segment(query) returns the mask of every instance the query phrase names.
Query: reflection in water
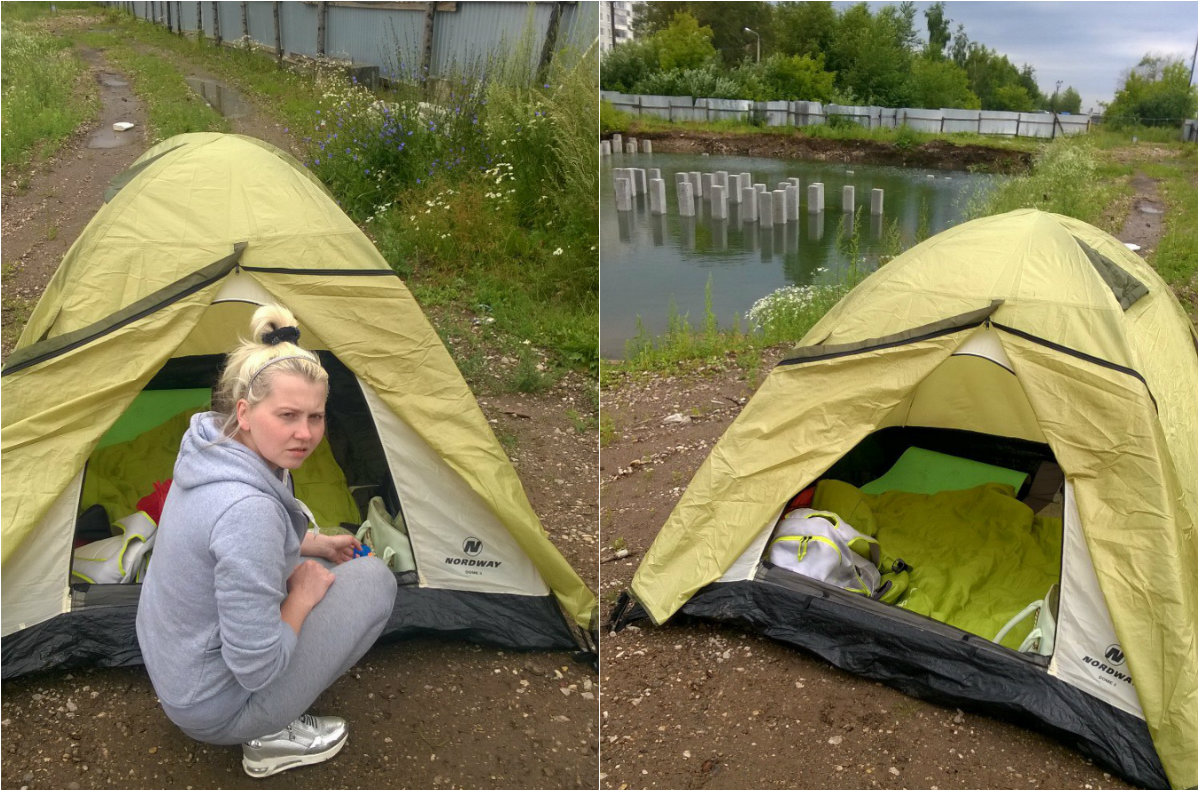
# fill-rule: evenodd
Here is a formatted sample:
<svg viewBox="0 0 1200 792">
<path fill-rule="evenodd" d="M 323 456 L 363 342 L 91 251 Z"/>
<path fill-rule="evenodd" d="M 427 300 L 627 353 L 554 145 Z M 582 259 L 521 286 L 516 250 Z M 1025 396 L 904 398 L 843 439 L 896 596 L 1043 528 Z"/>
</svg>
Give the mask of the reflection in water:
<svg viewBox="0 0 1200 792">
<path fill-rule="evenodd" d="M 964 220 L 966 198 L 992 187 L 998 177 L 857 165 L 849 172 L 844 165 L 738 157 L 624 154 L 604 158 L 602 168 L 657 167 L 668 187 L 667 214 L 651 215 L 646 196 L 637 195 L 629 212 L 616 212 L 611 174 L 601 174 L 601 353 L 609 357 L 622 357 L 626 340 L 636 334 L 639 315 L 648 333 L 663 333 L 672 300 L 696 327 L 703 321 L 706 285 L 711 281 L 712 307 L 722 327 L 744 322 L 744 315 L 755 300 L 783 285 L 838 282 L 849 267 L 846 250 L 859 250 L 858 269 L 872 269 L 881 255 L 895 254 L 887 245 L 911 246 L 919 236 L 929 236 Z M 675 187 L 677 174 L 699 185 L 702 176 L 725 170 L 731 195 L 741 173 L 747 173 L 746 185 L 799 184 L 799 219 L 768 225 L 755 221 L 751 204 L 728 200 L 726 220 L 714 220 L 709 195 L 694 198 L 695 217 L 680 217 Z M 841 212 L 840 199 L 844 186 L 855 186 L 857 195 L 869 199 L 872 189 L 884 189 L 884 216 L 871 216 L 867 200 L 856 214 Z M 810 214 L 808 186 L 817 182 L 839 199 L 836 205 Z M 858 231 L 855 244 L 846 244 L 846 237 Z"/>
<path fill-rule="evenodd" d="M 185 81 L 191 89 L 201 96 L 215 111 L 228 118 L 239 118 L 244 116 L 248 113 L 249 107 L 238 93 L 222 83 L 209 79 L 194 77 L 186 77 Z"/>
<path fill-rule="evenodd" d="M 808 213 L 808 240 L 818 242 L 823 238 L 824 228 L 824 216 L 822 212 Z"/>
<path fill-rule="evenodd" d="M 666 242 L 668 237 L 667 224 L 667 219 L 665 215 L 657 215 L 651 214 L 648 221 L 650 227 L 653 243 L 655 247 L 662 247 Z"/>
</svg>

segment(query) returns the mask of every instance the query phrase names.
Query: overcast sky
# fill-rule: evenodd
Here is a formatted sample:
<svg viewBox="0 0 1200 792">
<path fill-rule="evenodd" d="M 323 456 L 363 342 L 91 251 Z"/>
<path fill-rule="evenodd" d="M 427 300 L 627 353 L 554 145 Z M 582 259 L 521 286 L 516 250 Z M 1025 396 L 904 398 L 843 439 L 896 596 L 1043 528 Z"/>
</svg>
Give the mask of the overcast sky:
<svg viewBox="0 0 1200 792">
<path fill-rule="evenodd" d="M 1039 0 L 1017 1 L 1012 0 L 976 1 L 950 0 L 944 3 L 952 35 L 961 22 L 968 38 L 1004 55 L 1019 69 L 1025 64 L 1033 66 L 1040 89 L 1048 95 L 1054 92 L 1056 81 L 1061 80 L 1063 90 L 1072 85 L 1082 98 L 1081 111 L 1101 110 L 1100 102 L 1110 102 L 1123 81 L 1123 75 L 1148 53 L 1179 56 L 1190 67 L 1197 38 L 1198 3 L 1194 0 L 1159 2 L 1149 0 L 1044 2 Z M 915 2 L 917 29 L 923 41 L 928 38 L 924 12 L 931 2 Z M 873 9 L 888 3 L 870 2 Z M 850 4 L 838 2 L 839 8 Z"/>
</svg>

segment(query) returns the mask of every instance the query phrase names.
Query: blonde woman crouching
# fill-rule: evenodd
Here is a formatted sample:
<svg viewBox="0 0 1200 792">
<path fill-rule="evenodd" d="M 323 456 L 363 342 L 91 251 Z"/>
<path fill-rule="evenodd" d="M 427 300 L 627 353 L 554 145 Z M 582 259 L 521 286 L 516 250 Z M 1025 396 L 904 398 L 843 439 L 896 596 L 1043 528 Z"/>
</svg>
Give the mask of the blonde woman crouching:
<svg viewBox="0 0 1200 792">
<path fill-rule="evenodd" d="M 397 590 L 393 574 L 375 557 L 353 557 L 361 545 L 351 535 L 329 536 L 308 532 L 308 510 L 294 496 L 290 473 L 309 456 L 324 436 L 328 377 L 315 354 L 296 345 L 299 335 L 293 315 L 281 306 L 259 307 L 251 321 L 252 337 L 228 355 L 211 412 L 194 415 L 182 442 L 138 608 L 137 633 L 146 668 L 167 716 L 189 736 L 213 744 L 243 744 L 243 769 L 256 778 L 332 758 L 344 745 L 349 731 L 343 719 L 304 714 L 313 701 L 368 650 L 386 625 Z"/>
</svg>

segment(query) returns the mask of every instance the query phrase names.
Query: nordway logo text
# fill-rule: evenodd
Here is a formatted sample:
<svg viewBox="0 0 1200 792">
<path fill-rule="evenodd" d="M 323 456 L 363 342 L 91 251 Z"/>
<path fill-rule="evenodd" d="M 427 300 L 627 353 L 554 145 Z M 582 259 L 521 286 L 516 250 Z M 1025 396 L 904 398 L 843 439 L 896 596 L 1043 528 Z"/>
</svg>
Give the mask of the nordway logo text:
<svg viewBox="0 0 1200 792">
<path fill-rule="evenodd" d="M 453 557 L 446 557 L 444 563 L 449 565 L 475 567 L 494 568 L 500 566 L 502 562 L 497 560 L 483 560 Z"/>
<path fill-rule="evenodd" d="M 1132 677 L 1113 668 L 1107 664 L 1099 660 L 1094 659 L 1086 655 L 1082 658 L 1084 663 L 1093 667 L 1117 680 L 1132 684 Z"/>
</svg>

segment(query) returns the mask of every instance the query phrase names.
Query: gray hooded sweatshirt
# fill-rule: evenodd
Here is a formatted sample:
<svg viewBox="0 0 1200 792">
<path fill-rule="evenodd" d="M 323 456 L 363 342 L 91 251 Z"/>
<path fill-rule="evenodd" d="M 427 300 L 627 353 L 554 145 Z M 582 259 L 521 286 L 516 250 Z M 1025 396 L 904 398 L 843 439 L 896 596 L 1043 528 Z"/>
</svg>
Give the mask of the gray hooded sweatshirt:
<svg viewBox="0 0 1200 792">
<path fill-rule="evenodd" d="M 280 606 L 287 593 L 287 580 L 300 559 L 300 545 L 308 523 L 305 513 L 290 489 L 285 472 L 277 472 L 253 450 L 220 434 L 218 413 L 194 415 L 183 438 L 139 602 L 136 628 L 144 662 L 167 715 L 184 730 L 207 730 L 228 722 L 254 692 L 264 687 L 286 671 L 297 635 L 281 618 Z"/>
</svg>

